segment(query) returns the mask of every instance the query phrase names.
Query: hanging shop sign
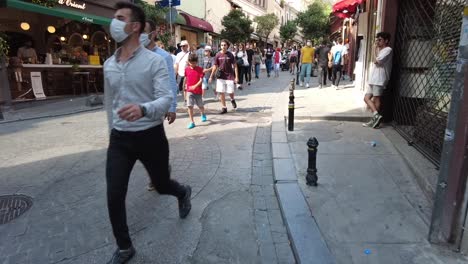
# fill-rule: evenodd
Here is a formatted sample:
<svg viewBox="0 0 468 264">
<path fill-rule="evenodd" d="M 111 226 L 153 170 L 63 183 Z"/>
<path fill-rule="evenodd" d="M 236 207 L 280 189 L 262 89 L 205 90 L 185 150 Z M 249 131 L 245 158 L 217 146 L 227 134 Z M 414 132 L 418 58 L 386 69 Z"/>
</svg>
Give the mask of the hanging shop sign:
<svg viewBox="0 0 468 264">
<path fill-rule="evenodd" d="M 74 8 L 84 10 L 86 9 L 86 3 L 78 3 L 72 0 L 58 0 L 58 4 L 65 5 Z"/>
</svg>

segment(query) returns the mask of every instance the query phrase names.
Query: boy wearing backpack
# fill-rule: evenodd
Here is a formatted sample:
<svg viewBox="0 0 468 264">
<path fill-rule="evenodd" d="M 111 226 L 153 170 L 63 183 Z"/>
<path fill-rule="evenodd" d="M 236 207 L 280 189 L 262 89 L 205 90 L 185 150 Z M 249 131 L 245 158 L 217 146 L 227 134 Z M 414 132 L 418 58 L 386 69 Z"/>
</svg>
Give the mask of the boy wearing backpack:
<svg viewBox="0 0 468 264">
<path fill-rule="evenodd" d="M 331 51 L 332 57 L 331 56 L 333 66 L 332 71 L 332 87 L 338 89 L 339 84 L 342 76 L 342 69 L 344 60 L 343 59 L 344 55 L 347 53 L 346 48 L 343 44 L 343 42 L 342 38 L 338 38 L 337 43 L 339 43 L 332 47 Z"/>
</svg>

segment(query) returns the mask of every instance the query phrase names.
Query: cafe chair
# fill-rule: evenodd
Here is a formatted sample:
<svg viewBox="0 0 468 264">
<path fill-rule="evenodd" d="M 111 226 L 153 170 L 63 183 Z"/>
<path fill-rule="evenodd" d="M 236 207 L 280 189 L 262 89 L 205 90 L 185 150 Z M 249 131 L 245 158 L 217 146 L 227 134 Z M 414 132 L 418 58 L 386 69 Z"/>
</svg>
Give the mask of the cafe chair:
<svg viewBox="0 0 468 264">
<path fill-rule="evenodd" d="M 85 91 L 87 95 L 89 92 L 89 84 L 90 72 L 82 72 L 78 71 L 72 73 L 72 84 L 73 94 L 76 95 L 76 91 L 78 87 L 80 91 L 80 94 L 83 94 L 83 91 Z"/>
<path fill-rule="evenodd" d="M 91 72 L 88 78 L 88 87 L 91 86 L 93 87 L 93 90 L 92 91 L 97 94 L 98 93 L 97 84 L 97 72 L 93 72 L 92 74 Z"/>
</svg>

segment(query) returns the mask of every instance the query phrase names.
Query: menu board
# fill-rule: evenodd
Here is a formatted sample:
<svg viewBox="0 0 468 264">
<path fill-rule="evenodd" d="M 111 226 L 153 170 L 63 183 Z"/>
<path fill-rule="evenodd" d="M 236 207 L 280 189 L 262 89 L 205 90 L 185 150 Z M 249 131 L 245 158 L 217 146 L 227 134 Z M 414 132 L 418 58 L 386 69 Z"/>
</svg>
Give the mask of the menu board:
<svg viewBox="0 0 468 264">
<path fill-rule="evenodd" d="M 46 99 L 46 97 L 43 90 L 42 81 L 41 72 L 31 72 L 31 83 L 34 95 L 35 95 L 36 99 Z"/>
</svg>

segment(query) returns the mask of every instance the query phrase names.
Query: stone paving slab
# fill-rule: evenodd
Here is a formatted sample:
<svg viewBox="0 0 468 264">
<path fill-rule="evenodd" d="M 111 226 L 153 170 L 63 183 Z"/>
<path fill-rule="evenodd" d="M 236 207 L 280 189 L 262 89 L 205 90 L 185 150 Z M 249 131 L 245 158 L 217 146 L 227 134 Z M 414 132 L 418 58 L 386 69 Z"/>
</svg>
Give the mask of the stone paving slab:
<svg viewBox="0 0 468 264">
<path fill-rule="evenodd" d="M 292 159 L 273 159 L 274 167 L 275 182 L 282 181 L 297 181 L 296 170 L 294 163 Z"/>
<path fill-rule="evenodd" d="M 362 127 L 360 123 L 336 121 L 308 121 L 301 120 L 297 126 L 301 129 L 287 134 L 298 177 L 298 183 L 326 242 L 337 262 L 345 264 L 378 263 L 402 264 L 407 263 L 462 263 L 468 259 L 449 251 L 440 249 L 427 243 L 428 226 L 426 209 L 431 206 L 414 180 L 412 173 L 391 143 L 381 131 Z M 317 164 L 319 185 L 315 187 L 307 186 L 304 178 L 307 168 L 307 150 L 304 143 L 313 134 L 319 141 Z M 376 140 L 376 147 L 368 143 Z"/>
</svg>

